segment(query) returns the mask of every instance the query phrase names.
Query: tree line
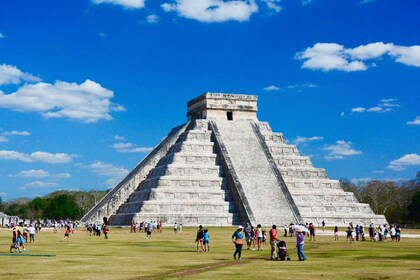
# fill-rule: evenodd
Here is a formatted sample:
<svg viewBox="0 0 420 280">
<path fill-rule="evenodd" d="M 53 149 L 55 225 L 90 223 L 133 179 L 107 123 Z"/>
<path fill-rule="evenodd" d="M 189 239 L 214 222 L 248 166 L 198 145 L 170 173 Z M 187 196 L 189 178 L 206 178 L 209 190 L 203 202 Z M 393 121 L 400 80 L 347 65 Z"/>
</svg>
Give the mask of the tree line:
<svg viewBox="0 0 420 280">
<path fill-rule="evenodd" d="M 343 189 L 354 193 L 359 202 L 368 203 L 376 215 L 377 213 L 385 216 L 388 222 L 402 224 L 420 224 L 420 170 L 417 174 L 415 179 L 400 182 L 377 180 L 372 180 L 356 184 L 346 179 L 340 179 L 340 184 Z"/>
<path fill-rule="evenodd" d="M 43 197 L 37 197 L 33 199 L 21 198 L 11 201 L 3 202 L 0 196 L 0 211 L 11 216 L 17 216 L 23 218 L 32 220 L 55 219 L 66 219 L 77 220 L 84 216 L 108 191 L 106 191 L 55 191 Z"/>
</svg>

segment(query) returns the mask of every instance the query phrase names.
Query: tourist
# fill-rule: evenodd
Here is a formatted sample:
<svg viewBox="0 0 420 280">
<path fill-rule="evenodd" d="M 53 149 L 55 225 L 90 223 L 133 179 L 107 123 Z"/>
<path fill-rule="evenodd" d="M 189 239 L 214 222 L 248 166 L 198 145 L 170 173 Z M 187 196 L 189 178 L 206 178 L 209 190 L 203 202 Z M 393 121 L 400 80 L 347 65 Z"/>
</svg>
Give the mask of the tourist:
<svg viewBox="0 0 420 280">
<path fill-rule="evenodd" d="M 382 228 L 382 230 L 383 240 L 386 241 L 387 239 L 388 231 L 387 226 L 385 223 Z"/>
<path fill-rule="evenodd" d="M 202 225 L 199 225 L 199 230 L 198 228 L 195 242 L 197 243 L 197 252 L 201 252 L 205 249 L 203 247 L 204 231 Z"/>
<path fill-rule="evenodd" d="M 175 235 L 177 233 L 178 227 L 177 222 L 174 223 L 174 229 L 173 227 L 174 230 Z"/>
<path fill-rule="evenodd" d="M 363 225 L 360 225 L 359 229 L 360 231 L 361 239 L 362 241 L 366 241 L 365 236 L 364 229 Z"/>
<path fill-rule="evenodd" d="M 359 241 L 360 229 L 359 225 L 357 224 L 355 229 L 356 235 L 356 241 Z"/>
<path fill-rule="evenodd" d="M 273 225 L 272 228 L 269 233 L 270 237 L 271 253 L 271 259 L 273 260 L 277 259 L 277 243 L 279 240 L 277 236 L 277 234 L 276 225 Z"/>
<path fill-rule="evenodd" d="M 10 253 L 14 252 L 12 251 L 14 250 L 16 252 L 20 252 L 20 251 L 17 239 L 18 237 L 18 227 L 15 225 L 12 230 L 12 243 L 10 249 Z"/>
<path fill-rule="evenodd" d="M 374 229 L 373 224 L 370 224 L 369 229 L 369 236 L 371 241 L 373 241 L 374 237 Z"/>
<path fill-rule="evenodd" d="M 130 226 L 130 233 L 134 233 L 134 226 L 135 224 L 133 220 Z"/>
<path fill-rule="evenodd" d="M 248 222 L 243 230 L 245 235 L 247 246 L 247 250 L 250 250 L 251 242 L 251 234 L 252 228 Z"/>
<path fill-rule="evenodd" d="M 241 254 L 243 243 L 243 234 L 242 232 L 243 228 L 240 224 L 237 229 L 233 234 L 232 237 L 232 241 L 235 245 L 235 249 L 234 258 L 235 259 L 241 260 Z M 238 259 L 237 257 L 238 255 Z"/>
<path fill-rule="evenodd" d="M 262 248 L 263 238 L 263 232 L 261 226 L 261 224 L 258 224 L 257 227 L 257 237 L 258 251 L 263 250 Z"/>
<path fill-rule="evenodd" d="M 303 251 L 304 245 L 304 238 L 305 234 L 301 231 L 297 231 L 296 239 L 297 243 L 296 244 L 299 261 L 305 261 L 307 258 L 304 253 Z"/>
<path fill-rule="evenodd" d="M 179 228 L 179 232 L 182 233 L 182 227 L 183 229 L 182 223 L 178 225 L 180 226 L 177 228 Z"/>
<path fill-rule="evenodd" d="M 108 225 L 104 223 L 102 227 L 102 230 L 104 235 L 104 239 L 108 239 L 108 235 L 109 229 Z"/>
<path fill-rule="evenodd" d="M 392 241 L 396 241 L 396 230 L 394 225 L 391 225 L 390 231 L 391 239 Z"/>
<path fill-rule="evenodd" d="M 400 242 L 401 236 L 401 230 L 400 226 L 397 226 L 396 229 L 396 242 Z"/>
<path fill-rule="evenodd" d="M 151 222 L 147 224 L 146 229 L 146 234 L 147 232 L 146 238 L 150 239 L 152 234 L 153 229 L 153 225 L 152 220 Z"/>
<path fill-rule="evenodd" d="M 65 239 L 69 240 L 69 238 L 71 231 L 70 226 L 67 226 L 66 229 L 64 236 L 64 238 L 60 241 L 64 241 Z"/>
<path fill-rule="evenodd" d="M 346 231 L 346 242 L 352 241 L 351 240 L 352 232 L 353 232 L 350 226 L 349 225 Z"/>
<path fill-rule="evenodd" d="M 287 237 L 288 228 L 289 228 L 286 223 L 284 226 L 284 235 L 282 236 Z"/>
<path fill-rule="evenodd" d="M 339 239 L 339 232 L 337 231 L 339 231 L 337 226 L 335 226 L 334 231 L 334 241 L 338 241 Z"/>
<path fill-rule="evenodd" d="M 314 242 L 315 240 L 315 227 L 313 223 L 310 223 L 308 228 L 310 232 L 310 241 L 312 241 L 312 238 Z"/>
<path fill-rule="evenodd" d="M 210 247 L 209 242 L 210 242 L 209 237 L 210 239 L 209 234 L 207 229 L 204 229 L 203 244 L 204 252 L 208 252 L 210 251 Z"/>
<path fill-rule="evenodd" d="M 324 220 L 322 222 L 322 231 L 325 231 L 325 228 L 326 224 Z"/>
<path fill-rule="evenodd" d="M 27 224 L 25 224 L 23 228 L 23 237 L 26 243 L 28 242 L 28 236 L 29 230 L 27 226 Z"/>
<path fill-rule="evenodd" d="M 159 233 L 162 233 L 163 227 L 163 223 L 164 222 L 160 221 L 158 226 L 159 228 Z"/>
<path fill-rule="evenodd" d="M 380 224 L 377 230 L 378 235 L 379 239 L 379 241 L 383 241 L 383 235 L 382 234 L 383 230 L 382 232 L 382 227 Z"/>
<path fill-rule="evenodd" d="M 29 231 L 30 239 L 30 243 L 34 242 L 34 239 L 36 230 L 33 224 L 30 224 Z"/>
</svg>

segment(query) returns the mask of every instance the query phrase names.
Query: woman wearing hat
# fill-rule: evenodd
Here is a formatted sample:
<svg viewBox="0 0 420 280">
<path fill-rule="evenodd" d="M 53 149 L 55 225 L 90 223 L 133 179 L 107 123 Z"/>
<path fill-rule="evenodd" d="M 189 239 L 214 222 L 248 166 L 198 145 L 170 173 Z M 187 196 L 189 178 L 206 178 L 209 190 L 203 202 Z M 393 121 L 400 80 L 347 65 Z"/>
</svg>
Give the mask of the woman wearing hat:
<svg viewBox="0 0 420 280">
<path fill-rule="evenodd" d="M 234 259 L 237 259 L 236 255 L 237 256 L 238 254 L 238 261 L 239 260 L 241 260 L 241 254 L 243 243 L 243 234 L 242 232 L 243 228 L 240 224 L 237 229 L 233 234 L 232 237 L 232 241 L 235 245 L 236 249 L 234 255 Z"/>
</svg>

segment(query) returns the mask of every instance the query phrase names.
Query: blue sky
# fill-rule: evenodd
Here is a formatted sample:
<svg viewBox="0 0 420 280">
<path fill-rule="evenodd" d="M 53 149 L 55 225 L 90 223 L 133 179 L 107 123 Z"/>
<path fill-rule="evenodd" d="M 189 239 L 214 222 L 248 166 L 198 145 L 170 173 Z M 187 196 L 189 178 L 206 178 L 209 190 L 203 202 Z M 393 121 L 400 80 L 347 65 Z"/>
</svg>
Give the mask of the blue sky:
<svg viewBox="0 0 420 280">
<path fill-rule="evenodd" d="M 297 144 L 302 155 L 310 155 L 315 166 L 325 168 L 331 178 L 349 178 L 356 182 L 365 179 L 412 179 L 420 168 L 420 4 L 416 1 L 357 0 L 339 1 L 316 0 L 248 1 L 194 0 L 102 0 L 48 1 L 0 0 L 0 195 L 5 199 L 43 195 L 58 189 L 106 189 L 112 187 L 129 171 L 174 127 L 186 121 L 186 102 L 206 91 L 255 94 L 259 97 L 259 120 L 269 122 L 274 131 L 283 133 L 289 143 Z"/>
</svg>

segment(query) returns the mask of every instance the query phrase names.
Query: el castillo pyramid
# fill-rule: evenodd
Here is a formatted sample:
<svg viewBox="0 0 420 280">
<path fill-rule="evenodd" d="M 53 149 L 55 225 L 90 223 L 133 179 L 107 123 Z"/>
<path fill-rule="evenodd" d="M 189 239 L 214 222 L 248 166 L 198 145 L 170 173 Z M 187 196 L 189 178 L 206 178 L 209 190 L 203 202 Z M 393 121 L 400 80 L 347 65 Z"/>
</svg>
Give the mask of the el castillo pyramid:
<svg viewBox="0 0 420 280">
<path fill-rule="evenodd" d="M 149 154 L 116 186 L 82 218 L 83 222 L 101 221 L 103 217 L 109 217 L 110 225 L 128 225 L 132 222 L 153 221 L 162 221 L 167 224 L 180 223 L 184 225 L 209 225 L 226 226 L 250 222 L 254 225 L 261 224 L 266 226 L 310 222 L 319 224 L 324 220 L 327 225 L 345 225 L 351 222 L 367 225 L 371 223 L 380 224 L 387 223 L 383 215 L 375 215 L 368 204 L 359 203 L 353 193 L 342 191 L 338 181 L 329 179 L 324 169 L 313 167 L 309 157 L 300 155 L 295 145 L 287 144 L 282 134 L 273 132 L 267 122 L 262 122 L 257 119 L 257 96 L 215 93 L 206 93 L 188 102 L 187 123 L 174 128 L 153 151 Z"/>
</svg>

